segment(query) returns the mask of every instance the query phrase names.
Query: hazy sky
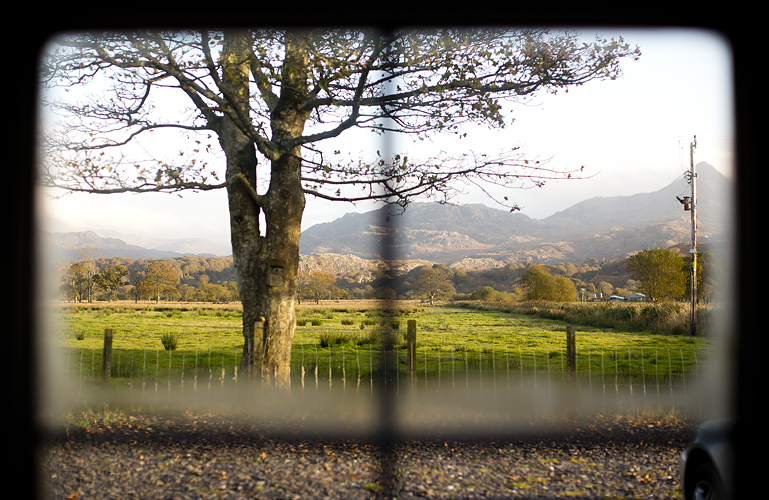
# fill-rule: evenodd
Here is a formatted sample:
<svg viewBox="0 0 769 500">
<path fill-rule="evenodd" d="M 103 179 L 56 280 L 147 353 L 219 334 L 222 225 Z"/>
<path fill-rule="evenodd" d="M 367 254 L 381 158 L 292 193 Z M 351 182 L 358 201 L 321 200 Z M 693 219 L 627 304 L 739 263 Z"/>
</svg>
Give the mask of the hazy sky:
<svg viewBox="0 0 769 500">
<path fill-rule="evenodd" d="M 467 129 L 467 139 L 439 138 L 410 147 L 399 142 L 395 145 L 414 157 L 443 150 L 458 153 L 472 151 L 493 154 L 516 145 L 530 156 L 550 160 L 549 166 L 564 168 L 584 167 L 589 179 L 551 182 L 542 188 L 512 191 L 508 196 L 523 207 L 522 212 L 535 219 L 543 218 L 590 197 L 634 194 L 658 190 L 682 175 L 689 166 L 689 144 L 696 134 L 695 162 L 706 161 L 730 178 L 733 174 L 733 132 L 731 62 L 728 44 L 716 34 L 697 30 L 630 30 L 587 28 L 580 30 L 585 35 L 599 34 L 607 38 L 621 36 L 628 42 L 641 48 L 640 60 L 622 62 L 623 76 L 615 81 L 593 82 L 554 96 L 542 95 L 525 105 L 514 106 L 508 115 L 515 120 L 501 131 L 480 128 Z M 225 192 L 169 194 L 85 195 L 73 194 L 52 201 L 40 192 L 40 212 L 45 230 L 59 232 L 106 229 L 153 238 L 209 238 L 229 252 L 229 225 Z M 303 228 L 335 219 L 350 211 L 364 212 L 376 207 L 369 204 L 354 205 L 321 201 L 308 196 Z M 369 155 L 381 146 L 380 137 L 358 132 L 341 136 L 338 145 L 353 154 Z M 476 193 L 469 192 L 455 202 L 494 204 Z"/>
</svg>

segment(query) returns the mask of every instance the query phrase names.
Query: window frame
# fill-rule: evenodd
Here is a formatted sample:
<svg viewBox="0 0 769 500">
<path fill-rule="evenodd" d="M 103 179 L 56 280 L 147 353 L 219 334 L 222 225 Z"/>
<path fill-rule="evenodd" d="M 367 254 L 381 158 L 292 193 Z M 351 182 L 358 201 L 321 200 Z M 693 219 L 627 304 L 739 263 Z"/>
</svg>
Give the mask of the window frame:
<svg viewBox="0 0 769 500">
<path fill-rule="evenodd" d="M 685 26 L 715 29 L 725 34 L 733 48 L 736 124 L 736 265 L 734 326 L 737 340 L 730 355 L 735 369 L 730 394 L 737 426 L 733 437 L 734 455 L 735 498 L 745 498 L 761 475 L 753 451 L 762 441 L 757 433 L 760 410 L 755 391 L 764 374 L 759 371 L 765 336 L 757 327 L 760 308 L 755 272 L 760 260 L 758 194 L 758 110 L 762 108 L 755 85 L 755 61 L 759 61 L 763 45 L 757 38 L 760 31 L 749 23 L 731 23 L 731 16 L 722 12 L 696 13 L 687 10 L 662 12 L 595 15 L 577 7 L 556 13 L 543 6 L 542 10 L 508 17 L 497 12 L 463 12 L 437 14 L 428 10 L 409 12 L 407 19 L 399 12 L 367 14 L 363 9 L 340 17 L 334 8 L 322 14 L 311 12 L 297 15 L 287 24 L 279 12 L 259 13 L 259 24 L 279 25 L 308 23 L 322 25 L 378 26 L 385 29 L 396 24 L 425 25 L 435 24 L 474 25 L 497 23 L 502 19 L 511 24 L 541 24 L 582 27 L 612 25 L 637 28 L 656 26 L 674 27 Z M 45 437 L 37 422 L 37 404 L 35 352 L 36 344 L 35 290 L 37 253 L 35 226 L 35 164 L 38 54 L 49 36 L 62 29 L 117 29 L 147 24 L 147 14 L 137 9 L 112 16 L 115 12 L 89 13 L 51 10 L 37 15 L 20 44 L 9 51 L 15 59 L 8 97 L 13 106 L 8 122 L 12 124 L 9 186 L 13 194 L 8 219 L 12 228 L 5 244 L 10 264 L 11 282 L 3 291 L 11 330 L 9 350 L 11 363 L 4 367 L 11 400 L 6 411 L 10 413 L 12 427 L 6 428 L 12 439 L 9 449 L 15 453 L 12 474 L 32 498 L 40 497 L 36 449 Z M 178 9 L 153 6 L 153 24 L 171 28 L 193 25 L 201 21 L 227 27 L 233 22 L 232 16 L 207 12 L 181 14 Z M 392 435 L 382 436 L 385 451 L 392 448 Z"/>
</svg>

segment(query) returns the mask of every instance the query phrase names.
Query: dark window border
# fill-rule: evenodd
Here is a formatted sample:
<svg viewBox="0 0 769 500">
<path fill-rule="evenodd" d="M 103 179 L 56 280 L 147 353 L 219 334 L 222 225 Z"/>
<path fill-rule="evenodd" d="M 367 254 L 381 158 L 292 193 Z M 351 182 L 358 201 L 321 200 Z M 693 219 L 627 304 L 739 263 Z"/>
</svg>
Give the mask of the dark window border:
<svg viewBox="0 0 769 500">
<path fill-rule="evenodd" d="M 706 28 L 721 31 L 732 44 L 735 82 L 737 194 L 736 242 L 737 265 L 735 327 L 737 341 L 733 348 L 735 372 L 732 400 L 737 422 L 735 436 L 735 498 L 747 498 L 760 476 L 754 450 L 764 442 L 758 420 L 762 414 L 758 406 L 765 372 L 759 371 L 767 335 L 759 326 L 759 290 L 762 262 L 759 257 L 762 214 L 759 210 L 758 120 L 764 109 L 766 91 L 760 81 L 760 65 L 765 59 L 765 44 L 758 38 L 762 31 L 754 14 L 746 10 L 732 11 L 727 6 L 709 7 L 693 5 L 678 10 L 671 4 L 655 8 L 624 5 L 607 6 L 608 12 L 593 12 L 583 5 L 572 4 L 563 9 L 548 3 L 521 11 L 519 4 L 485 5 L 472 8 L 430 4 L 422 9 L 401 4 L 365 6 L 334 3 L 316 6 L 317 12 L 265 12 L 264 5 L 244 9 L 240 3 L 229 13 L 221 6 L 184 9 L 154 5 L 151 11 L 128 5 L 94 8 L 66 3 L 54 8 L 42 7 L 28 8 L 7 21 L 22 28 L 8 31 L 6 41 L 5 104 L 13 106 L 5 114 L 6 140 L 13 154 L 5 156 L 5 193 L 12 198 L 6 202 L 6 219 L 11 227 L 5 236 L 6 270 L 12 280 L 3 287 L 5 326 L 11 325 L 4 369 L 5 393 L 12 396 L 5 406 L 10 425 L 4 429 L 10 439 L 5 450 L 14 457 L 10 475 L 30 499 L 39 497 L 35 449 L 42 436 L 35 423 L 37 393 L 33 357 L 35 345 L 34 286 L 35 270 L 34 181 L 38 54 L 49 36 L 63 29 L 114 29 L 152 25 L 172 28 L 203 23 L 225 27 L 245 17 L 260 25 L 377 26 L 384 30 L 397 25 L 434 25 L 531 24 L 561 26 L 680 27 Z M 384 449 L 389 449 L 386 435 Z"/>
</svg>

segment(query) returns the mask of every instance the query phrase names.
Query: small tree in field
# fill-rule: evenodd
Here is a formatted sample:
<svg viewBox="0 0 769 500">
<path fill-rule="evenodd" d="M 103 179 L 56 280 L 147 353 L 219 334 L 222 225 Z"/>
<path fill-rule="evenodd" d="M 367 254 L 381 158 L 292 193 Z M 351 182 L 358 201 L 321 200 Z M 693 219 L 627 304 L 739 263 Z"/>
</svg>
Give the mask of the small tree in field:
<svg viewBox="0 0 769 500">
<path fill-rule="evenodd" d="M 455 291 L 447 272 L 440 268 L 434 268 L 422 272 L 417 279 L 412 287 L 412 290 L 416 296 L 426 298 L 429 302 L 432 306 L 435 300 L 440 300 L 450 297 Z"/>
<path fill-rule="evenodd" d="M 722 278 L 723 269 L 721 264 L 717 255 L 711 252 L 706 252 L 697 256 L 698 269 L 697 278 L 697 301 L 706 303 L 717 302 L 720 298 L 720 286 Z M 686 280 L 685 288 L 690 290 L 691 276 L 691 259 L 687 259 Z"/>
<path fill-rule="evenodd" d="M 561 275 L 553 276 L 544 266 L 538 265 L 533 265 L 523 273 L 517 285 L 520 292 L 525 296 L 527 300 L 538 301 L 555 301 L 564 302 L 576 300 L 576 288 L 573 282 L 565 276 Z"/>
<path fill-rule="evenodd" d="M 497 292 L 493 287 L 489 286 L 484 286 L 477 289 L 471 293 L 469 298 L 472 300 L 491 301 Z"/>
</svg>

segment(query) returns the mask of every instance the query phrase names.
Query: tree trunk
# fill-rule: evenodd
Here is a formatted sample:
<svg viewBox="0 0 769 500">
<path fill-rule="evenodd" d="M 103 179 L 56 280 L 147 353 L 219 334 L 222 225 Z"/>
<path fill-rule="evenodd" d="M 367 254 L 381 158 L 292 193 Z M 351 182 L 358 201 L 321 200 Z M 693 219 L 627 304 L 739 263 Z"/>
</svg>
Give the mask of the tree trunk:
<svg viewBox="0 0 769 500">
<path fill-rule="evenodd" d="M 227 187 L 229 206 L 233 257 L 243 309 L 243 327 L 244 345 L 241 366 L 246 374 L 261 376 L 263 382 L 281 387 L 289 387 L 291 349 L 295 328 L 295 297 L 299 259 L 299 239 L 305 199 L 301 183 L 301 147 L 280 150 L 271 162 L 269 188 L 265 195 L 256 197 L 256 149 L 254 144 L 226 113 L 218 129 L 219 139 L 227 159 L 227 179 L 240 176 L 240 181 L 232 182 Z M 280 146 L 301 135 L 308 115 L 300 106 L 306 92 L 306 60 L 302 49 L 287 40 L 287 52 L 279 101 L 272 113 L 272 143 Z M 251 38 L 245 34 L 232 34 L 226 38 L 222 56 L 223 80 L 241 99 L 236 105 L 240 116 L 249 116 L 248 59 L 246 50 Z M 260 233 L 260 209 L 264 212 L 266 226 L 264 237 Z M 254 324 L 259 321 L 264 323 L 260 336 L 255 336 Z"/>
<path fill-rule="evenodd" d="M 253 367 L 257 356 L 254 343 L 254 324 L 259 318 L 261 309 L 259 299 L 265 286 L 264 277 L 260 272 L 261 266 L 262 241 L 259 225 L 259 208 L 250 195 L 246 186 L 239 182 L 235 182 L 227 187 L 230 216 L 231 239 L 234 265 L 237 278 L 238 289 L 243 309 L 243 327 L 244 345 L 241 366 L 246 375 L 253 374 Z M 251 183 L 255 176 L 256 158 L 253 144 L 245 139 L 233 125 L 229 124 L 224 127 L 229 130 L 221 135 L 223 144 L 229 143 L 225 149 L 227 160 L 227 178 L 239 173 L 245 175 Z M 226 140 L 234 137 L 239 140 Z"/>
<path fill-rule="evenodd" d="M 261 302 L 264 306 L 264 318 L 263 357 L 260 364 L 263 381 L 273 381 L 278 387 L 287 387 L 290 382 L 290 369 L 291 349 L 295 328 L 295 301 L 299 260 L 299 240 L 305 199 L 301 181 L 301 147 L 281 148 L 289 141 L 302 135 L 309 113 L 302 109 L 302 102 L 307 94 L 307 64 L 304 35 L 290 32 L 286 36 L 286 55 L 282 71 L 281 95 L 271 115 L 272 141 L 282 149 L 280 157 L 271 161 L 270 185 L 265 198 L 264 209 L 266 225 L 262 271 L 268 278 L 268 286 L 263 289 Z"/>
<path fill-rule="evenodd" d="M 292 157 L 285 157 L 273 164 L 271 183 L 265 207 L 265 217 L 267 224 L 262 265 L 263 273 L 268 279 L 260 300 L 264 307 L 264 315 L 265 319 L 261 371 L 263 381 L 274 381 L 279 387 L 289 384 L 291 349 L 295 328 L 295 297 L 299 259 L 299 241 L 301 222 L 305 201 L 299 178 L 300 170 L 297 166 L 302 160 Z M 286 164 L 276 167 L 275 163 Z"/>
<path fill-rule="evenodd" d="M 254 343 L 254 324 L 259 317 L 260 309 L 258 299 L 264 284 L 259 272 L 259 264 L 262 247 L 259 224 L 259 208 L 251 194 L 256 186 L 256 149 L 252 140 L 248 138 L 232 119 L 231 115 L 225 113 L 217 125 L 218 138 L 226 157 L 226 178 L 231 181 L 227 188 L 233 261 L 243 308 L 243 327 L 244 345 L 241 366 L 246 375 L 252 374 L 256 355 Z M 234 111 L 242 116 L 249 116 L 249 74 L 247 66 L 250 37 L 244 32 L 228 32 L 225 36 L 221 59 L 222 69 L 222 81 L 230 90 L 233 97 L 228 101 Z"/>
</svg>

